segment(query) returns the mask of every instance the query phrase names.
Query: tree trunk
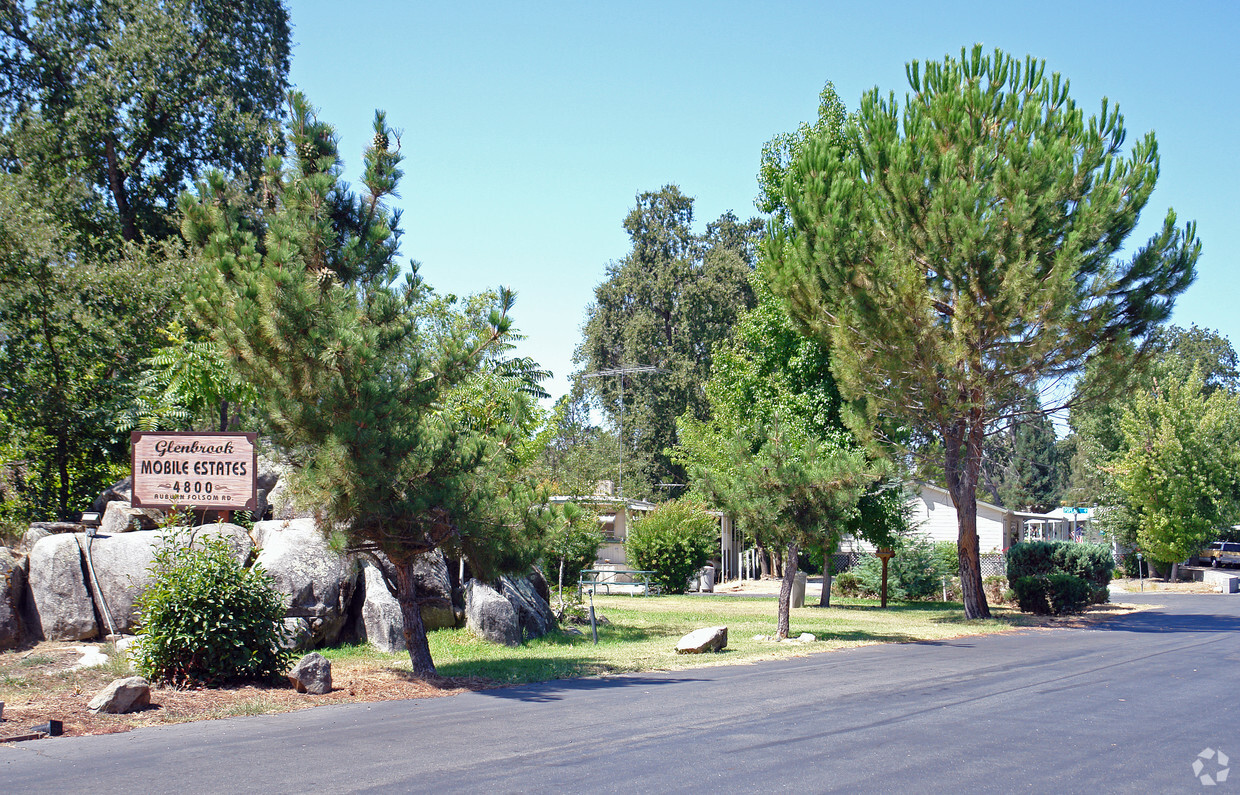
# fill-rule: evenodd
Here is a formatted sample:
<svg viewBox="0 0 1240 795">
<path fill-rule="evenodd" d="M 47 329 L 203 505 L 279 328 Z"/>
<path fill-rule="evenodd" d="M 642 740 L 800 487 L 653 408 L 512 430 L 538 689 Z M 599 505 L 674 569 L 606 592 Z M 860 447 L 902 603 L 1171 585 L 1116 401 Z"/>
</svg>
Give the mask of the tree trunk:
<svg viewBox="0 0 1240 795">
<path fill-rule="evenodd" d="M 561 619 L 564 617 L 563 582 L 563 576 L 565 563 L 564 558 L 561 558 L 559 562 L 558 587 L 559 613 L 557 618 Z"/>
<path fill-rule="evenodd" d="M 960 568 L 962 598 L 967 619 L 990 617 L 980 570 L 980 552 L 976 524 L 976 499 L 970 504 L 966 504 L 964 508 L 957 507 L 959 522 L 958 552 Z"/>
<path fill-rule="evenodd" d="M 764 578 L 771 575 L 771 571 L 769 557 L 767 551 L 764 547 L 758 546 L 759 574 L 759 579 Z"/>
<path fill-rule="evenodd" d="M 393 561 L 396 574 L 397 598 L 401 610 L 403 635 L 410 658 L 413 674 L 422 677 L 436 676 L 436 671 L 430 652 L 425 627 L 421 615 L 414 572 L 414 558 L 399 563 Z"/>
<path fill-rule="evenodd" d="M 1173 562 L 1170 566 L 1170 572 L 1168 582 L 1173 583 L 1177 582 L 1179 577 L 1178 566 L 1178 562 Z"/>
<path fill-rule="evenodd" d="M 778 609 L 778 617 L 776 639 L 782 640 L 788 637 L 790 622 L 790 604 L 793 582 L 797 569 L 797 560 L 798 548 L 796 543 L 792 542 L 787 545 L 786 560 L 780 590 Z"/>
<path fill-rule="evenodd" d="M 830 607 L 830 601 L 835 547 L 831 546 L 824 554 L 822 592 L 820 596 L 819 607 Z"/>
<path fill-rule="evenodd" d="M 945 445 L 944 468 L 948 489 L 957 512 L 958 522 L 958 547 L 963 605 L 966 619 L 990 618 L 990 613 L 981 578 L 979 540 L 977 533 L 977 491 L 984 441 L 984 425 L 981 410 L 976 408 L 967 417 L 941 429 Z"/>
</svg>

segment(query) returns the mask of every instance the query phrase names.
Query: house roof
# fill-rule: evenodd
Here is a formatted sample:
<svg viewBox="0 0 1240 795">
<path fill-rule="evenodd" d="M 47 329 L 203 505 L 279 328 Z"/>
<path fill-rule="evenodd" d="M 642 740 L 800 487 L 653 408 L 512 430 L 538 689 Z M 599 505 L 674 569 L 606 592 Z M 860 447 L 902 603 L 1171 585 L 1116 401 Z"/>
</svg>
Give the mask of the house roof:
<svg viewBox="0 0 1240 795">
<path fill-rule="evenodd" d="M 605 506 L 617 507 L 622 506 L 631 510 L 642 511 L 651 511 L 655 509 L 656 505 L 647 501 L 620 497 L 602 496 L 591 495 L 587 496 L 583 495 L 574 496 L 570 495 L 559 495 L 550 497 L 550 502 L 554 504 L 562 504 L 568 502 L 573 502 L 584 505 Z"/>
<path fill-rule="evenodd" d="M 945 496 L 951 501 L 951 496 L 947 489 L 941 487 L 931 483 L 917 481 L 916 485 L 919 491 L 929 490 Z M 985 507 L 1001 513 L 1014 514 L 1015 512 L 1010 509 L 979 499 L 976 500 L 978 507 Z"/>
</svg>

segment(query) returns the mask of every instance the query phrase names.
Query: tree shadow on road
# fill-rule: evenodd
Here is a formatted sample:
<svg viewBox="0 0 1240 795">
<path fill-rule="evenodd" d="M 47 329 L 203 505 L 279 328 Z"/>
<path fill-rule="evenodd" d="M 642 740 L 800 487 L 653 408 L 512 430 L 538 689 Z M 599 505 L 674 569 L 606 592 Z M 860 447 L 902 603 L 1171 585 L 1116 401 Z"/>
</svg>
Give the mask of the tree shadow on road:
<svg viewBox="0 0 1240 795">
<path fill-rule="evenodd" d="M 1206 632 L 1213 633 L 1235 632 L 1240 631 L 1240 616 L 1232 615 L 1170 612 L 1165 610 L 1135 612 L 1098 622 L 1092 628 L 1105 631 L 1120 631 L 1144 633 Z"/>
<path fill-rule="evenodd" d="M 627 674 L 598 678 L 566 679 L 511 686 L 481 691 L 483 695 L 509 700 L 538 703 L 559 701 L 572 692 L 584 692 L 622 688 L 627 689 L 641 688 L 645 692 L 664 685 L 703 681 L 701 677 L 683 674 L 655 676 Z"/>
</svg>

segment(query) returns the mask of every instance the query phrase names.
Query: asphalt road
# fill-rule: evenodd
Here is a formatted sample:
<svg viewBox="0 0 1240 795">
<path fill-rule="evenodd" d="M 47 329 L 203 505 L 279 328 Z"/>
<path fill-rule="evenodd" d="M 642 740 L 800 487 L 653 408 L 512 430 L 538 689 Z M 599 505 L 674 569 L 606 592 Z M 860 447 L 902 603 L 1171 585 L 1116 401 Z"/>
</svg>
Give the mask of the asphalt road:
<svg viewBox="0 0 1240 795">
<path fill-rule="evenodd" d="M 1161 594 L 1145 599 L 1163 606 L 1090 629 L 1039 630 L 937 642 L 878 646 L 761 664 L 530 685 L 438 699 L 324 707 L 292 713 L 145 729 L 114 735 L 49 739 L 0 748 L 0 791 L 186 792 L 485 791 L 661 792 L 683 790 L 917 792 L 1223 792 L 1240 789 L 1240 596 Z M 1235 776 L 1206 789 L 1193 774 L 1192 764 L 1205 749 L 1220 750 L 1236 761 Z M 1219 776 L 1218 756 L 1201 762 L 1204 775 Z"/>
</svg>

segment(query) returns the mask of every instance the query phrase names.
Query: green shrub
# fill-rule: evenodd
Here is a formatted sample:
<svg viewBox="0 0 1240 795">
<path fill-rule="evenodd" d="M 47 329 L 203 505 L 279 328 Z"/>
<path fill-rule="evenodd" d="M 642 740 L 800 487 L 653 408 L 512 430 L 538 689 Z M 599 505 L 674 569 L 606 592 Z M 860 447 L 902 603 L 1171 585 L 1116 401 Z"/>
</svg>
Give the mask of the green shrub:
<svg viewBox="0 0 1240 795">
<path fill-rule="evenodd" d="M 1036 541 L 1014 544 L 1007 553 L 1007 572 L 1009 580 L 1014 583 L 1017 579 L 1058 574 L 1070 575 L 1087 583 L 1090 592 L 1088 599 L 1094 603 L 1103 603 L 1109 600 L 1108 584 L 1116 564 L 1109 546 L 1102 544 L 1081 543 L 1065 541 Z"/>
<path fill-rule="evenodd" d="M 1061 572 L 1024 576 L 1012 580 L 1012 587 L 1021 611 L 1040 615 L 1072 613 L 1079 612 L 1089 603 L 1092 593 L 1091 584 L 1081 578 Z"/>
<path fill-rule="evenodd" d="M 890 560 L 888 566 L 888 599 L 902 601 L 937 599 L 942 598 L 942 582 L 943 574 L 940 569 L 935 545 L 920 536 L 900 540 L 894 547 L 895 554 Z M 840 593 L 845 596 L 861 595 L 881 599 L 882 573 L 882 560 L 876 556 L 869 556 L 847 573 L 852 576 L 847 581 L 855 593 L 846 593 L 841 586 Z"/>
<path fill-rule="evenodd" d="M 1048 615 L 1052 612 L 1047 593 L 1047 582 L 1046 575 L 1030 575 L 1012 578 L 1010 582 L 1019 607 L 1022 612 L 1038 615 Z"/>
<path fill-rule="evenodd" d="M 547 582 L 554 587 L 558 587 L 563 563 L 563 585 L 575 587 L 582 570 L 590 568 L 597 558 L 598 550 L 604 538 L 596 513 L 585 511 L 575 503 L 565 503 L 561 514 L 549 529 L 544 542 L 545 552 L 542 558 L 542 567 Z"/>
<path fill-rule="evenodd" d="M 718 544 L 718 528 L 715 518 L 700 508 L 685 501 L 665 503 L 637 522 L 629 530 L 625 545 L 628 561 L 636 569 L 655 571 L 650 580 L 665 593 L 685 593 L 690 577 L 708 561 Z"/>
<path fill-rule="evenodd" d="M 951 577 L 959 577 L 959 566 L 958 547 L 956 542 L 946 541 L 942 541 L 934 543 L 934 555 L 940 576 Z"/>
<path fill-rule="evenodd" d="M 138 601 L 140 628 L 134 667 L 149 679 L 181 685 L 196 682 L 215 684 L 234 679 L 273 679 L 282 675 L 293 653 L 282 649 L 284 608 L 282 596 L 273 589 L 270 578 L 258 568 L 245 569 L 236 561 L 229 541 L 221 538 L 200 538 L 192 543 L 173 533 L 157 551 L 150 571 L 154 578 Z"/>
<path fill-rule="evenodd" d="M 839 595 L 845 597 L 857 597 L 863 595 L 863 590 L 860 580 L 855 572 L 849 569 L 834 576 L 832 585 L 835 592 Z"/>
<path fill-rule="evenodd" d="M 1079 577 L 1065 573 L 1048 574 L 1048 594 L 1053 613 L 1057 615 L 1068 613 L 1076 613 L 1082 610 L 1090 603 L 1094 590 L 1089 582 Z"/>
</svg>

